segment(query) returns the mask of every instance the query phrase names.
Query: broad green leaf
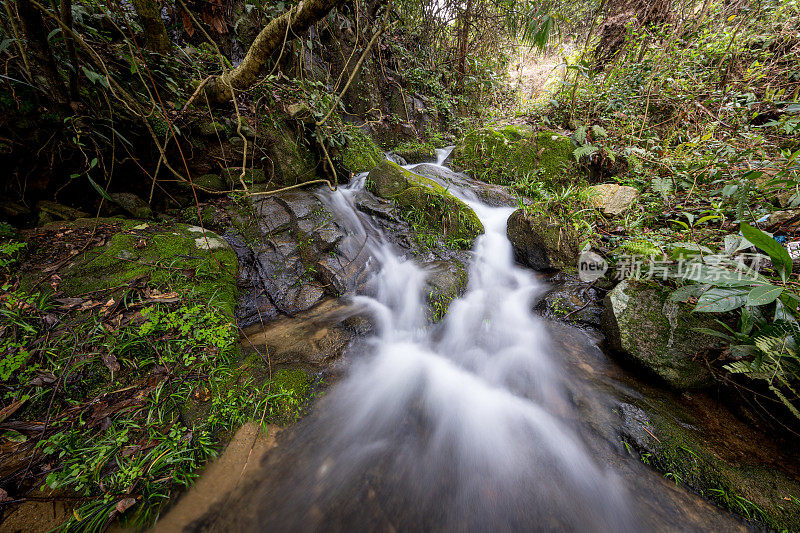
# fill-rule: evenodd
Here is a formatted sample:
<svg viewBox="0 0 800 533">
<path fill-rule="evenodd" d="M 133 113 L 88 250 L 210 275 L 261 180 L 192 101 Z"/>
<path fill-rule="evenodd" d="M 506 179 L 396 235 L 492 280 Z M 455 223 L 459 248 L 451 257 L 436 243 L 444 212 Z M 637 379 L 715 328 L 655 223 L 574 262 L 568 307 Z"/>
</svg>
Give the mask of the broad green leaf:
<svg viewBox="0 0 800 533">
<path fill-rule="evenodd" d="M 109 201 L 113 201 L 107 192 L 98 184 L 90 177 L 88 175 L 87 177 L 91 184 L 99 194 Z"/>
<path fill-rule="evenodd" d="M 738 308 L 745 305 L 749 288 L 734 287 L 715 287 L 707 291 L 699 298 L 694 311 L 699 312 L 727 312 Z"/>
<path fill-rule="evenodd" d="M 769 256 L 776 268 L 780 269 L 783 280 L 787 279 L 792 270 L 792 260 L 787 250 L 768 234 L 742 221 L 740 226 L 743 236 L 754 245 L 769 255 Z"/>
<path fill-rule="evenodd" d="M 747 300 L 747 305 L 758 306 L 769 304 L 776 300 L 783 292 L 785 288 L 769 284 L 761 285 L 754 288 L 748 293 Z"/>
<path fill-rule="evenodd" d="M 694 284 L 690 284 L 677 289 L 670 294 L 669 299 L 671 301 L 688 302 L 691 297 L 699 297 L 707 287 L 702 285 Z"/>
</svg>

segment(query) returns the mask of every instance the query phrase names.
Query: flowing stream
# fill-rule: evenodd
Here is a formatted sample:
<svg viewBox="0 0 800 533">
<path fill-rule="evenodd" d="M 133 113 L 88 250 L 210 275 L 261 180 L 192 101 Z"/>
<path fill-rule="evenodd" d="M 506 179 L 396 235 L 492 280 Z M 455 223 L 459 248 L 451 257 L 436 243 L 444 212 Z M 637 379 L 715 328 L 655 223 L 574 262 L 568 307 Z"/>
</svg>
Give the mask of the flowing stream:
<svg viewBox="0 0 800 533">
<path fill-rule="evenodd" d="M 675 513 L 669 498 L 683 498 L 634 460 L 622 459 L 611 436 L 601 436 L 583 421 L 578 405 L 593 404 L 607 410 L 600 391 L 592 390 L 570 373 L 545 320 L 532 312 L 532 304 L 545 288 L 533 272 L 516 266 L 505 226 L 513 208 L 486 206 L 468 189 L 446 184 L 452 193 L 471 205 L 486 228 L 474 244 L 466 294 L 452 302 L 444 320 L 431 326 L 426 316 L 425 285 L 428 270 L 390 245 L 374 222 L 355 208 L 355 197 L 364 185 L 364 174 L 347 187 L 321 196 L 350 234 L 339 246 L 353 246 L 380 263 L 367 295 L 353 296 L 353 308 L 370 315 L 375 326 L 373 335 L 350 351 L 348 374 L 319 401 L 314 413 L 296 425 L 281 452 L 273 455 L 266 475 L 249 484 L 206 528 L 287 531 L 418 530 L 457 531 L 520 530 L 592 531 L 637 531 L 665 521 L 658 508 Z M 650 489 L 666 494 L 658 504 L 648 503 Z M 449 151 L 439 151 L 439 167 Z"/>
</svg>

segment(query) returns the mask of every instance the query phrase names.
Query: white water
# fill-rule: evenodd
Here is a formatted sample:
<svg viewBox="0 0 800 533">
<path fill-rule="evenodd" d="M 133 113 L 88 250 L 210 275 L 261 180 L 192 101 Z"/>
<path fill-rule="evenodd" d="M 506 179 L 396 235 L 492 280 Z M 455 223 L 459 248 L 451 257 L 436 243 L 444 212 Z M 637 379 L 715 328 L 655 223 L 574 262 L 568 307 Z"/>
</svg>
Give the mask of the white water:
<svg viewBox="0 0 800 533">
<path fill-rule="evenodd" d="M 357 296 L 354 303 L 370 310 L 376 321 L 376 333 L 347 376 L 328 396 L 326 418 L 337 421 L 326 432 L 325 457 L 320 460 L 315 476 L 321 485 L 346 495 L 369 470 L 391 473 L 391 488 L 379 490 L 383 499 L 406 501 L 423 519 L 434 514 L 433 529 L 457 530 L 510 529 L 624 530 L 631 529 L 625 494 L 615 476 L 597 465 L 586 450 L 572 423 L 576 417 L 562 366 L 552 356 L 543 321 L 531 312 L 532 302 L 542 288 L 531 272 L 516 266 L 505 225 L 513 209 L 486 206 L 468 192 L 450 186 L 450 190 L 469 204 L 484 224 L 485 232 L 475 243 L 466 294 L 452 302 L 444 320 L 436 325 L 428 324 L 424 294 L 427 271 L 385 242 L 377 228 L 354 208 L 354 196 L 364 183 L 363 175 L 348 188 L 333 193 L 326 199 L 351 232 L 351 246 L 361 246 L 380 263 L 372 297 Z M 336 498 L 321 495 L 318 506 L 335 505 Z M 444 149 L 437 154 L 439 166 L 450 152 Z"/>
</svg>

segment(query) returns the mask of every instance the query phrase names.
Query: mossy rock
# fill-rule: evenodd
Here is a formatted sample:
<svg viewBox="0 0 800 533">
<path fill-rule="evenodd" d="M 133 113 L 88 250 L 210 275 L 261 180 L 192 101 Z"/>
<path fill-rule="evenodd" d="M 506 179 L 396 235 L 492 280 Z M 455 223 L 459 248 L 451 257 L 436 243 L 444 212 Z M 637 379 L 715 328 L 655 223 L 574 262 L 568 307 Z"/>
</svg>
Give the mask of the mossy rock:
<svg viewBox="0 0 800 533">
<path fill-rule="evenodd" d="M 230 186 L 225 178 L 224 179 L 221 175 L 209 173 L 198 176 L 192 177 L 192 183 L 200 189 L 215 192 L 221 192 L 230 190 Z M 188 184 L 185 184 L 185 188 L 190 188 Z"/>
<path fill-rule="evenodd" d="M 573 152 L 574 146 L 571 139 L 558 133 L 550 131 L 537 132 L 520 126 L 507 126 L 500 128 L 485 127 L 474 131 L 465 136 L 453 151 L 452 156 L 455 165 L 482 180 L 503 185 L 511 185 L 519 176 L 537 176 L 546 181 L 557 181 L 574 168 Z"/>
<path fill-rule="evenodd" d="M 413 141 L 398 145 L 392 152 L 401 157 L 409 164 L 415 164 L 436 161 L 437 157 L 435 148 L 432 144 Z"/>
<path fill-rule="evenodd" d="M 237 188 L 241 188 L 241 180 L 242 168 L 225 168 L 221 174 L 221 179 L 225 181 L 230 187 Z M 267 182 L 267 177 L 265 173 L 262 169 L 252 168 L 248 168 L 244 170 L 243 179 L 248 186 L 255 184 L 259 184 Z"/>
<path fill-rule="evenodd" d="M 306 182 L 317 178 L 315 171 L 316 164 L 315 159 L 309 148 L 304 143 L 300 135 L 284 121 L 265 118 L 261 123 L 259 134 L 264 137 L 266 150 L 272 165 L 272 181 L 278 185 L 288 186 Z"/>
<path fill-rule="evenodd" d="M 697 332 L 696 328 L 716 329 L 715 317 L 693 313 L 687 305 L 669 300 L 671 291 L 660 284 L 623 281 L 607 294 L 604 302 L 603 327 L 611 347 L 618 352 L 622 353 L 676 389 L 687 389 L 704 387 L 712 383 L 712 377 L 704 359 L 707 354 L 723 348 L 723 340 Z"/>
<path fill-rule="evenodd" d="M 692 417 L 665 400 L 644 400 L 648 405 L 621 404 L 618 411 L 623 419 L 623 436 L 627 444 L 636 450 L 642 461 L 654 467 L 678 483 L 684 484 L 725 508 L 750 520 L 759 521 L 774 531 L 800 531 L 800 482 L 783 472 L 773 464 L 740 452 L 721 454 L 708 440 Z M 729 422 L 735 429 L 738 422 Z M 726 436 L 726 441 L 730 442 L 732 436 Z M 737 434 L 736 438 L 745 438 Z"/>
<path fill-rule="evenodd" d="M 192 295 L 213 305 L 232 316 L 238 297 L 236 282 L 238 271 L 238 261 L 234 252 L 226 242 L 214 233 L 187 224 L 161 224 L 132 220 L 121 221 L 119 232 L 109 237 L 104 245 L 79 254 L 59 272 L 61 279 L 60 289 L 70 296 L 80 296 L 96 291 L 124 287 L 135 280 L 141 279 L 165 291 L 174 291 L 183 296 Z M 75 226 L 93 225 L 96 219 L 82 219 L 71 224 Z"/>
<path fill-rule="evenodd" d="M 530 216 L 522 209 L 518 209 L 509 217 L 507 225 L 507 234 L 514 250 L 515 257 L 518 262 L 536 270 L 575 270 L 578 262 L 578 237 L 577 233 L 571 224 L 553 217 L 539 216 Z"/>
<path fill-rule="evenodd" d="M 341 155 L 342 163 L 346 169 L 355 174 L 366 172 L 374 168 L 384 159 L 383 154 L 373 139 L 359 128 L 355 127 L 351 127 L 347 129 L 348 143 Z"/>
<path fill-rule="evenodd" d="M 226 126 L 221 123 L 214 121 L 209 122 L 204 122 L 199 125 L 197 129 L 200 135 L 207 137 L 213 137 L 217 135 L 221 136 L 223 138 L 227 136 L 227 130 Z"/>
<path fill-rule="evenodd" d="M 427 265 L 429 271 L 426 281 L 425 291 L 428 308 L 428 317 L 434 322 L 441 320 L 446 314 L 452 301 L 463 295 L 466 290 L 468 281 L 468 272 L 462 263 L 456 260 L 451 261 L 436 261 Z"/>
<path fill-rule="evenodd" d="M 484 232 L 484 228 L 474 211 L 436 182 L 430 179 L 415 174 L 388 160 L 384 160 L 368 174 L 367 188 L 376 195 L 393 201 L 400 209 L 402 217 L 412 223 L 442 235 L 446 242 L 467 248 L 476 237 Z"/>
</svg>

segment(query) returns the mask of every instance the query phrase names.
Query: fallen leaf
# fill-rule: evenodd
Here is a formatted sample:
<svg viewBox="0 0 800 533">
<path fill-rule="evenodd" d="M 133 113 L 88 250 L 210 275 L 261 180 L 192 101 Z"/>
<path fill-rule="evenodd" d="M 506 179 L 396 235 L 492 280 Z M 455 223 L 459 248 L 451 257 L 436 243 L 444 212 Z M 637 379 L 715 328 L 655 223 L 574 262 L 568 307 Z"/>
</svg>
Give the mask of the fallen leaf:
<svg viewBox="0 0 800 533">
<path fill-rule="evenodd" d="M 12 501 L 13 500 L 8 494 L 6 490 L 2 489 L 0 489 L 0 502 Z"/>
<path fill-rule="evenodd" d="M 104 364 L 112 373 L 120 371 L 120 366 L 116 358 L 113 354 L 107 353 L 101 353 L 101 358 Z"/>
<path fill-rule="evenodd" d="M 30 381 L 27 385 L 30 386 L 42 386 L 49 385 L 57 381 L 57 377 L 53 374 L 49 372 L 44 371 L 40 371 L 37 376 Z"/>
<path fill-rule="evenodd" d="M 201 402 L 205 402 L 211 399 L 211 394 L 210 390 L 206 387 L 201 386 L 194 391 L 194 397 L 197 401 Z"/>
<path fill-rule="evenodd" d="M 125 498 L 124 500 L 120 500 L 117 504 L 116 510 L 119 514 L 123 513 L 135 505 L 136 505 L 136 498 Z"/>
</svg>

